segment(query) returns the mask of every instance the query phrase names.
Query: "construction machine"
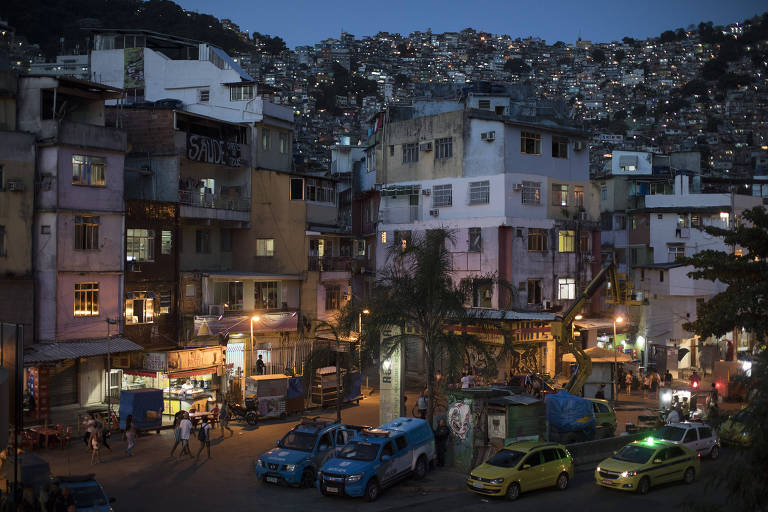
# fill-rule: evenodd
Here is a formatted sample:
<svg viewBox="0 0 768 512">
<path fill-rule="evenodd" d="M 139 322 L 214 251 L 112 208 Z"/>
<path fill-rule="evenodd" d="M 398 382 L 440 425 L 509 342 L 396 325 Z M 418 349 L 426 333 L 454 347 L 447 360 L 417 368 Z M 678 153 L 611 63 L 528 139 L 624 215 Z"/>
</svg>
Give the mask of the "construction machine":
<svg viewBox="0 0 768 512">
<path fill-rule="evenodd" d="M 631 285 L 624 274 L 620 274 L 617 270 L 616 262 L 612 260 L 604 267 L 598 273 L 579 296 L 564 313 L 551 323 L 551 332 L 554 339 L 565 349 L 569 350 L 574 356 L 578 365 L 576 375 L 567 390 L 570 394 L 579 394 L 584 384 L 592 372 L 592 365 L 591 358 L 585 353 L 580 344 L 574 343 L 572 337 L 572 323 L 585 304 L 607 280 L 610 284 L 610 291 L 611 297 L 606 302 L 625 306 L 642 304 L 642 302 L 633 300 Z"/>
</svg>

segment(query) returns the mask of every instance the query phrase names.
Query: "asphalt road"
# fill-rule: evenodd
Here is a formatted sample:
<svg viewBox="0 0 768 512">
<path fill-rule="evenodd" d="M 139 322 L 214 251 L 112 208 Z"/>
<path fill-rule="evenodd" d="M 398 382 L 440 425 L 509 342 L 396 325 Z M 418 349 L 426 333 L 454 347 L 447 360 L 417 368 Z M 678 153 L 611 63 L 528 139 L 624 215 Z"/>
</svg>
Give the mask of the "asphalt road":
<svg viewBox="0 0 768 512">
<path fill-rule="evenodd" d="M 702 496 L 708 485 L 706 480 L 715 476 L 722 463 L 705 460 L 702 464 L 702 474 L 693 485 L 675 484 L 653 489 L 647 496 L 641 496 L 599 488 L 594 484 L 591 471 L 578 472 L 566 491 L 543 490 L 524 495 L 513 505 L 503 500 L 475 496 L 463 488 L 463 474 L 447 470 L 432 471 L 422 482 L 405 481 L 386 491 L 376 503 L 367 503 L 359 499 L 325 498 L 315 489 L 299 489 L 270 486 L 257 481 L 253 469 L 254 460 L 295 424 L 294 420 L 279 422 L 263 422 L 256 428 L 233 424 L 234 435 L 213 439 L 211 461 L 202 455 L 200 461 L 168 456 L 174 437 L 171 430 L 139 437 L 134 457 L 124 456 L 125 442 L 113 436 L 113 452 L 106 452 L 102 463 L 91 466 L 89 455 L 81 441 L 75 439 L 71 448 L 37 452 L 49 461 L 54 474 L 78 474 L 94 472 L 109 496 L 115 497 L 114 510 L 147 511 L 228 511 L 251 510 L 280 511 L 325 511 L 358 510 L 374 511 L 417 510 L 421 511 L 484 510 L 553 510 L 557 507 L 569 511 L 580 510 L 622 512 L 634 510 L 649 512 L 679 509 L 686 497 Z M 378 400 L 370 399 L 344 409 L 342 420 L 352 424 L 376 424 L 378 416 Z M 199 442 L 191 440 L 193 453 L 197 452 Z M 323 416 L 333 416 L 333 410 Z"/>
</svg>

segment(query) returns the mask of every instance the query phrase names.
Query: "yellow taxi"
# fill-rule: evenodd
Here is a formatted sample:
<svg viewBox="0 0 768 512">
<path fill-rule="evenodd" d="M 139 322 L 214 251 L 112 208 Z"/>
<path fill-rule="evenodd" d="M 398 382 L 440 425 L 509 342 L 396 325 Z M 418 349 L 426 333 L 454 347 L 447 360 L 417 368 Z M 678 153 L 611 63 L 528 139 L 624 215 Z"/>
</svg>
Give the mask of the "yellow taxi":
<svg viewBox="0 0 768 512">
<path fill-rule="evenodd" d="M 681 480 L 688 484 L 694 481 L 700 470 L 700 459 L 697 452 L 687 447 L 670 442 L 651 437 L 630 443 L 599 464 L 595 471 L 595 480 L 598 485 L 609 488 L 646 494 L 652 486 L 663 483 Z"/>
<path fill-rule="evenodd" d="M 471 471 L 466 481 L 467 488 L 474 493 L 489 496 L 505 496 L 511 500 L 517 499 L 522 492 L 553 486 L 560 490 L 566 489 L 574 471 L 574 463 L 571 455 L 563 445 L 555 443 L 531 441 L 511 444 L 506 446 L 487 461 Z"/>
<path fill-rule="evenodd" d="M 720 427 L 719 434 L 721 440 L 726 444 L 747 447 L 751 445 L 752 441 L 751 433 L 749 427 L 753 422 L 753 417 L 749 409 L 741 409 L 737 414 L 723 422 Z"/>
</svg>

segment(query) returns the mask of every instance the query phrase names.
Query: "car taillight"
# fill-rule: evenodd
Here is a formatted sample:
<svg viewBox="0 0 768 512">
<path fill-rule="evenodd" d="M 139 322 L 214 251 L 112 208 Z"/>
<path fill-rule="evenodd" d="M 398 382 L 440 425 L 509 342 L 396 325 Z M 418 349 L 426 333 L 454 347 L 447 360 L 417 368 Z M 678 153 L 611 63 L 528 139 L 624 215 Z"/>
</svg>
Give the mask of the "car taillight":
<svg viewBox="0 0 768 512">
<path fill-rule="evenodd" d="M 701 458 L 701 453 L 699 452 L 697 452 L 697 457 L 700 458 Z"/>
</svg>

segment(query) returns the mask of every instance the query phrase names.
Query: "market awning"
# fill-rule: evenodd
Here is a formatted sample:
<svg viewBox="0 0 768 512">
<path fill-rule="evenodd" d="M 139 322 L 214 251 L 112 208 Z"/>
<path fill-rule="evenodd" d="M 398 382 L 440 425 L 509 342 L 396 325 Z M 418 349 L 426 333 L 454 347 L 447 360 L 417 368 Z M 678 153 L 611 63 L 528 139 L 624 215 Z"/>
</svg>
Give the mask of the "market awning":
<svg viewBox="0 0 768 512">
<path fill-rule="evenodd" d="M 140 370 L 128 369 L 124 369 L 123 372 L 124 374 L 145 377 L 152 377 L 152 378 L 156 377 L 157 372 L 155 371 Z"/>
<path fill-rule="evenodd" d="M 143 347 L 124 337 L 116 336 L 117 337 L 88 340 L 84 340 L 36 344 L 24 350 L 24 365 L 74 359 L 82 357 L 88 357 L 137 351 L 142 351 Z"/>
<path fill-rule="evenodd" d="M 208 367 L 197 369 L 186 370 L 174 372 L 169 372 L 167 377 L 176 379 L 183 378 L 187 378 L 202 375 L 206 375 L 213 374 L 217 373 L 217 366 Z"/>
</svg>

